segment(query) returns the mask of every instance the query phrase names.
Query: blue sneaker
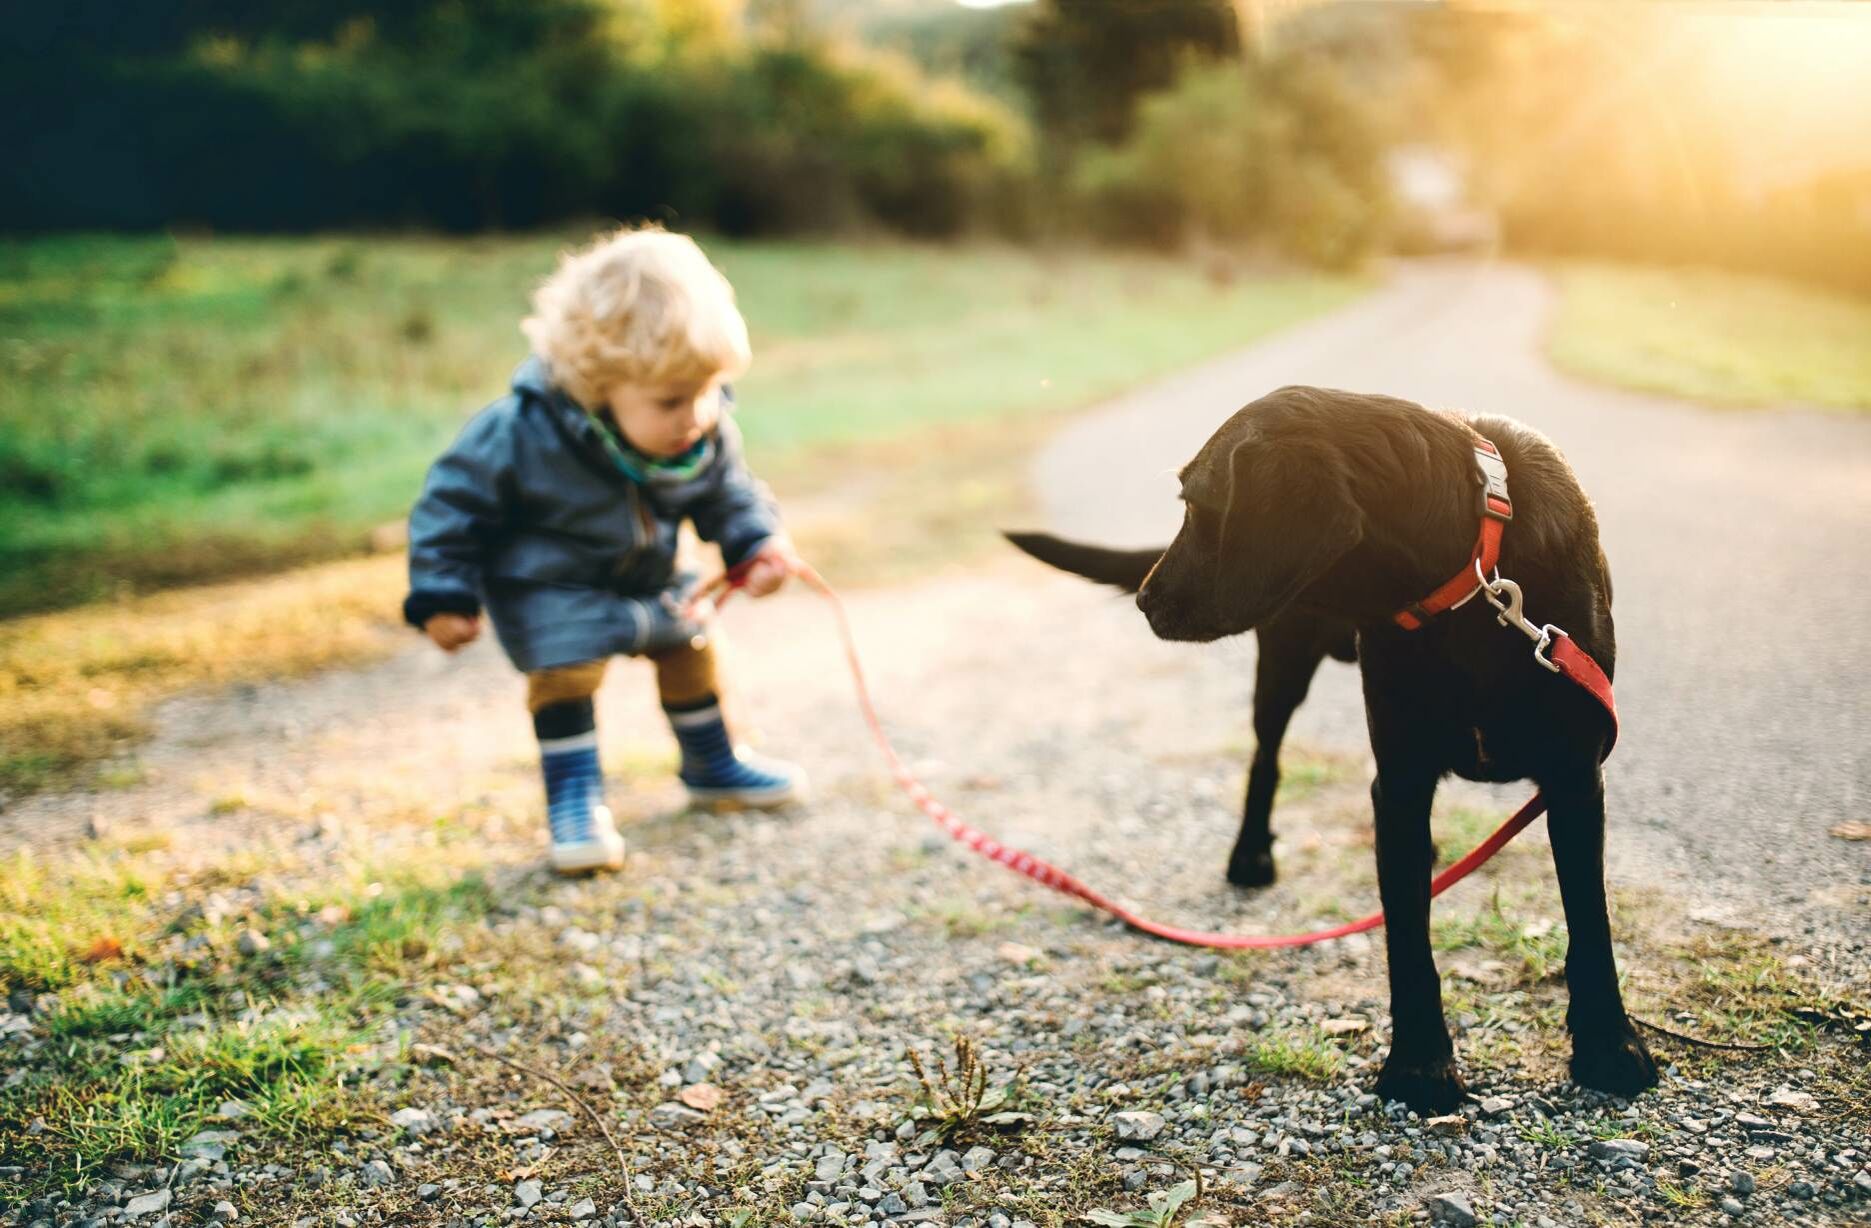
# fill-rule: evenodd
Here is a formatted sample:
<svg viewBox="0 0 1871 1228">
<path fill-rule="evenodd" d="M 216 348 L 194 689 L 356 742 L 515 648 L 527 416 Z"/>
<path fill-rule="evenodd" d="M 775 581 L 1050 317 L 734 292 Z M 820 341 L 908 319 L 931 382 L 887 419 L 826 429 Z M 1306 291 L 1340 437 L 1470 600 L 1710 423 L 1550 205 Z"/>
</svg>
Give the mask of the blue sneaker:
<svg viewBox="0 0 1871 1228">
<path fill-rule="evenodd" d="M 793 765 L 734 748 L 717 701 L 711 698 L 700 705 L 665 711 L 683 753 L 679 776 L 695 805 L 773 808 L 801 799 L 807 790 L 805 772 Z"/>
<path fill-rule="evenodd" d="M 541 761 L 545 782 L 551 839 L 550 862 L 555 871 L 565 875 L 622 867 L 626 846 L 603 799 L 603 780 L 597 752 L 596 731 L 560 738 L 540 739 Z"/>
</svg>

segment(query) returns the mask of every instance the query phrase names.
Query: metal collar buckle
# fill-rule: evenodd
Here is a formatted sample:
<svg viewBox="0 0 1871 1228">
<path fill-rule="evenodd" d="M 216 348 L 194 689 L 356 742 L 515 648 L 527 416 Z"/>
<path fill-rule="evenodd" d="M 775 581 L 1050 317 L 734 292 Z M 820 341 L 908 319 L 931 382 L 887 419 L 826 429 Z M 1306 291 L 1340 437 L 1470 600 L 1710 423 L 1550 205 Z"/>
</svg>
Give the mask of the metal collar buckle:
<svg viewBox="0 0 1871 1228">
<path fill-rule="evenodd" d="M 1510 523 L 1513 518 L 1513 507 L 1507 484 L 1507 468 L 1504 461 L 1490 445 L 1486 448 L 1478 445 L 1474 449 L 1477 477 L 1479 481 L 1478 510 L 1481 515 Z"/>
<path fill-rule="evenodd" d="M 1554 624 L 1535 625 L 1524 616 L 1523 594 L 1517 583 L 1501 577 L 1497 569 L 1491 578 L 1483 573 L 1479 560 L 1474 566 L 1480 592 L 1497 611 L 1496 621 L 1501 625 L 1519 630 L 1534 642 L 1533 656 L 1538 663 L 1551 672 L 1559 673 L 1559 666 L 1551 660 L 1549 653 L 1556 637 L 1566 634 Z"/>
</svg>

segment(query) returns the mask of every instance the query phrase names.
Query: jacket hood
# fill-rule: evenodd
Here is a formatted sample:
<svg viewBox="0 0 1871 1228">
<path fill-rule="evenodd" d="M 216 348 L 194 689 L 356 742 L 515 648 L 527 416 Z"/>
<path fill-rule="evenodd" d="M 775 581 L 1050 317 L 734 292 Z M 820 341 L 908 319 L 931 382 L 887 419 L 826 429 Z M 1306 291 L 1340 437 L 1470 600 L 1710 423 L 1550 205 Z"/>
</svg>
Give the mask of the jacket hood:
<svg viewBox="0 0 1871 1228">
<path fill-rule="evenodd" d="M 530 354 L 515 370 L 511 379 L 511 388 L 515 393 L 534 397 L 546 403 L 560 413 L 569 415 L 577 421 L 589 424 L 590 414 L 553 381 L 547 362 L 537 354 Z"/>
</svg>

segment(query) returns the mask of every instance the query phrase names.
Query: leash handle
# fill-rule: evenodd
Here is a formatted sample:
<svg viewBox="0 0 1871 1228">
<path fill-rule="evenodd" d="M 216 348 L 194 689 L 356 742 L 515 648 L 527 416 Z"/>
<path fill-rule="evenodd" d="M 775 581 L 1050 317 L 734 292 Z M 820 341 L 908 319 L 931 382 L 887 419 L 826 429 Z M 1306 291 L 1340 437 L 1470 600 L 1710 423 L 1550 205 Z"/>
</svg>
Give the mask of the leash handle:
<svg viewBox="0 0 1871 1228">
<path fill-rule="evenodd" d="M 790 572 L 823 598 L 833 613 L 861 714 L 894 779 L 919 810 L 949 836 L 983 856 L 1042 885 L 1091 905 L 1138 931 L 1173 943 L 1219 949 L 1266 949 L 1309 945 L 1375 929 L 1385 924 L 1381 911 L 1332 927 L 1291 935 L 1239 935 L 1184 929 L 1150 919 L 1093 889 L 1066 871 L 1030 853 L 1004 845 L 985 832 L 971 826 L 933 796 L 901 760 L 889 738 L 874 705 L 848 613 L 839 595 L 809 563 L 796 559 Z M 1485 863 L 1546 810 L 1545 799 L 1537 793 L 1478 846 L 1432 879 L 1430 897 L 1437 897 Z M 710 600 L 719 609 L 742 585 L 751 560 L 700 585 L 684 611 L 688 614 Z M 1595 671 L 1597 667 L 1567 638 L 1563 643 Z M 1608 682 L 1601 697 L 1609 705 Z M 1597 696 L 1597 689 L 1581 680 Z"/>
</svg>

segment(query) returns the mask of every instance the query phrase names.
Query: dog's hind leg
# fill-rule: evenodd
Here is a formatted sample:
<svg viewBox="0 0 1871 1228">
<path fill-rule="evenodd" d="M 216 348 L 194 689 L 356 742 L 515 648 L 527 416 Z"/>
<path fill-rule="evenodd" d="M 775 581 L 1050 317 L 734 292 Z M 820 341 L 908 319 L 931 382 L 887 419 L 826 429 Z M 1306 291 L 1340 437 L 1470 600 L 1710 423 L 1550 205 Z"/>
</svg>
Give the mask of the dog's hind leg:
<svg viewBox="0 0 1871 1228">
<path fill-rule="evenodd" d="M 1627 1016 L 1619 989 L 1604 883 L 1605 810 L 1602 772 L 1595 766 L 1541 782 L 1549 805 L 1548 829 L 1568 928 L 1566 975 L 1570 999 L 1566 1022 L 1574 1044 L 1570 1071 L 1579 1085 L 1629 1096 L 1658 1084 L 1655 1062 Z"/>
<path fill-rule="evenodd" d="M 1401 1100 L 1420 1113 L 1448 1113 L 1464 1098 L 1465 1089 L 1455 1065 L 1430 939 L 1429 921 L 1431 860 L 1430 811 L 1436 786 L 1436 774 L 1421 770 L 1422 756 L 1410 756 L 1394 766 L 1387 764 L 1380 747 L 1379 770 L 1372 787 L 1380 894 L 1384 912 L 1393 1030 L 1391 1047 L 1375 1087 L 1385 1099 Z"/>
<path fill-rule="evenodd" d="M 1329 647 L 1332 636 L 1311 617 L 1288 613 L 1257 628 L 1258 651 L 1252 716 L 1257 743 L 1248 774 L 1242 824 L 1228 864 L 1227 881 L 1236 886 L 1253 887 L 1271 884 L 1276 876 L 1272 851 L 1271 814 L 1280 779 L 1279 754 L 1290 720 L 1307 695 L 1312 680 Z"/>
</svg>

